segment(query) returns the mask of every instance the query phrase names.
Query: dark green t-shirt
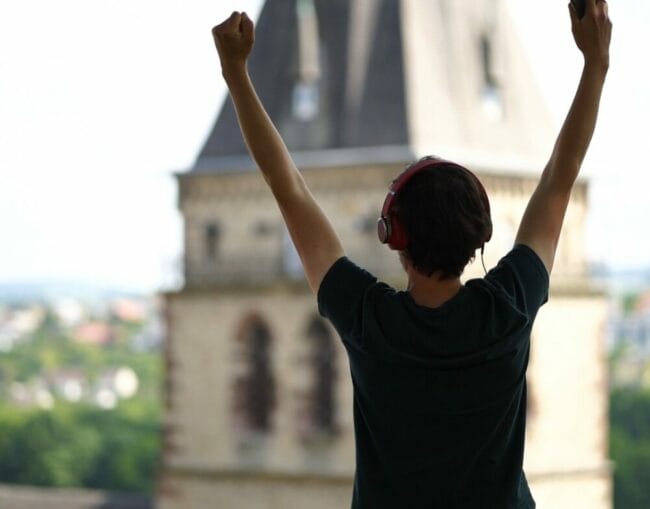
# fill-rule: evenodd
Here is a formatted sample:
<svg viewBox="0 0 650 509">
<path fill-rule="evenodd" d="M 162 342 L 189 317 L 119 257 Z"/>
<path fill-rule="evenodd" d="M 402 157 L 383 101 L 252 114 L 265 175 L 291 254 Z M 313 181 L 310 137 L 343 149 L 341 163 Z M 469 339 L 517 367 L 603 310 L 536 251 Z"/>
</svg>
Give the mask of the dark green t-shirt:
<svg viewBox="0 0 650 509">
<path fill-rule="evenodd" d="M 531 326 L 539 308 L 547 300 L 549 280 L 545 267 L 534 251 L 523 245 L 516 245 L 484 278 L 469 280 L 454 297 L 435 309 L 416 305 L 408 292 L 396 291 L 344 257 L 335 262 L 326 275 L 319 289 L 318 302 L 320 313 L 331 321 L 341 337 L 348 353 L 354 392 L 354 422 L 356 446 L 356 468 L 352 508 L 444 508 L 535 508 L 522 468 L 526 417 L 526 372 L 529 356 Z"/>
</svg>

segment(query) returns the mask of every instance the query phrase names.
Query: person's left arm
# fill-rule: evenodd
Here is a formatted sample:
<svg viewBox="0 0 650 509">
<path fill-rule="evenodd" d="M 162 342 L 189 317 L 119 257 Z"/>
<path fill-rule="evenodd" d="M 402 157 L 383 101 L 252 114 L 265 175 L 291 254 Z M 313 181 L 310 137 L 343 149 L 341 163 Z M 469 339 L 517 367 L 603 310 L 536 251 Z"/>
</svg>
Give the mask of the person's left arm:
<svg viewBox="0 0 650 509">
<path fill-rule="evenodd" d="M 312 195 L 291 157 L 287 148 L 264 108 L 254 88 L 247 70 L 247 61 L 254 43 L 254 28 L 252 20 L 244 13 L 234 12 L 226 21 L 211 29 L 221 62 L 222 72 L 234 104 L 241 130 L 249 151 L 273 193 L 303 265 L 306 277 L 313 292 L 317 293 L 322 279 L 336 260 L 344 256 L 343 247 L 331 224 Z"/>
</svg>

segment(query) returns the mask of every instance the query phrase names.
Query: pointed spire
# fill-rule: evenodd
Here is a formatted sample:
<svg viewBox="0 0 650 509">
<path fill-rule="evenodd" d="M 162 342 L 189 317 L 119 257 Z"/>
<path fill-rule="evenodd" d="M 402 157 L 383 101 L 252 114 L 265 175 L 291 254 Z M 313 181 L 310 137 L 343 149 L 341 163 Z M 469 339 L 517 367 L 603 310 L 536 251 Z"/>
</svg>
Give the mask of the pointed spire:
<svg viewBox="0 0 650 509">
<path fill-rule="evenodd" d="M 249 67 L 259 93 L 273 121 L 302 166 L 325 160 L 347 165 L 362 152 L 395 162 L 437 152 L 466 163 L 494 167 L 539 165 L 552 143 L 553 124 L 536 86 L 509 16 L 505 0 L 477 0 L 470 2 L 446 0 L 267 0 L 257 23 L 257 41 Z M 240 134 L 231 102 L 227 100 L 193 170 L 215 172 L 253 169 Z M 283 29 L 278 31 L 277 20 L 282 20 Z"/>
</svg>

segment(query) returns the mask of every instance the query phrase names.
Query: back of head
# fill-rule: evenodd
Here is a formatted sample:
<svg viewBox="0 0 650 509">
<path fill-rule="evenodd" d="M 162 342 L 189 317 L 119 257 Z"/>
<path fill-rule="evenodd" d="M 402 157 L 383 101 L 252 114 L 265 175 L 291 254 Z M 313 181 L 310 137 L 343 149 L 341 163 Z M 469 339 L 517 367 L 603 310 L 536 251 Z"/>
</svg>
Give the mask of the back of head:
<svg viewBox="0 0 650 509">
<path fill-rule="evenodd" d="M 453 164 L 443 164 L 421 170 L 410 179 L 396 196 L 395 213 L 405 231 L 408 243 L 404 254 L 416 270 L 427 276 L 440 271 L 442 280 L 460 276 L 465 267 L 474 256 L 477 249 L 482 247 L 491 236 L 492 226 L 489 203 L 480 181 L 468 170 Z"/>
</svg>

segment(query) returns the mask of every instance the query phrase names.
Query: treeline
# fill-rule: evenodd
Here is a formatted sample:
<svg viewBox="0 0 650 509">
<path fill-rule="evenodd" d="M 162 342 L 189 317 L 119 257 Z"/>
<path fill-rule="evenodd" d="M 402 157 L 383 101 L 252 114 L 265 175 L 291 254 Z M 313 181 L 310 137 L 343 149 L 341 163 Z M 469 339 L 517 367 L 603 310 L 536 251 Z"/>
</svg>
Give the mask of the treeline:
<svg viewBox="0 0 650 509">
<path fill-rule="evenodd" d="M 615 464 L 614 477 L 614 496 L 616 509 L 650 509 L 650 390 L 642 388 L 620 388 L 612 391 L 610 398 L 610 455 Z"/>
<path fill-rule="evenodd" d="M 151 492 L 160 458 L 160 412 L 157 405 L 146 405 L 138 401 L 121 403 L 117 408 L 109 411 L 86 405 L 69 405 L 57 404 L 52 410 L 23 409 L 0 404 L 0 482 L 7 483 L 59 487 L 82 487 L 105 490 Z"/>
<path fill-rule="evenodd" d="M 144 324 L 113 321 L 114 338 L 110 344 L 100 345 L 81 344 L 71 338 L 71 332 L 60 326 L 49 313 L 41 327 L 17 343 L 8 351 L 0 353 L 0 483 L 58 487 L 81 487 L 106 490 L 150 493 L 153 489 L 160 458 L 160 438 L 162 387 L 162 365 L 160 352 L 140 349 L 134 341 Z M 101 378 L 121 368 L 129 368 L 137 378 L 131 394 L 121 396 L 116 393 L 109 405 L 99 405 L 96 394 L 105 386 L 112 391 L 115 381 Z M 76 399 L 68 397 L 61 389 L 67 376 L 78 383 Z M 45 404 L 33 394 L 48 393 Z"/>
</svg>

